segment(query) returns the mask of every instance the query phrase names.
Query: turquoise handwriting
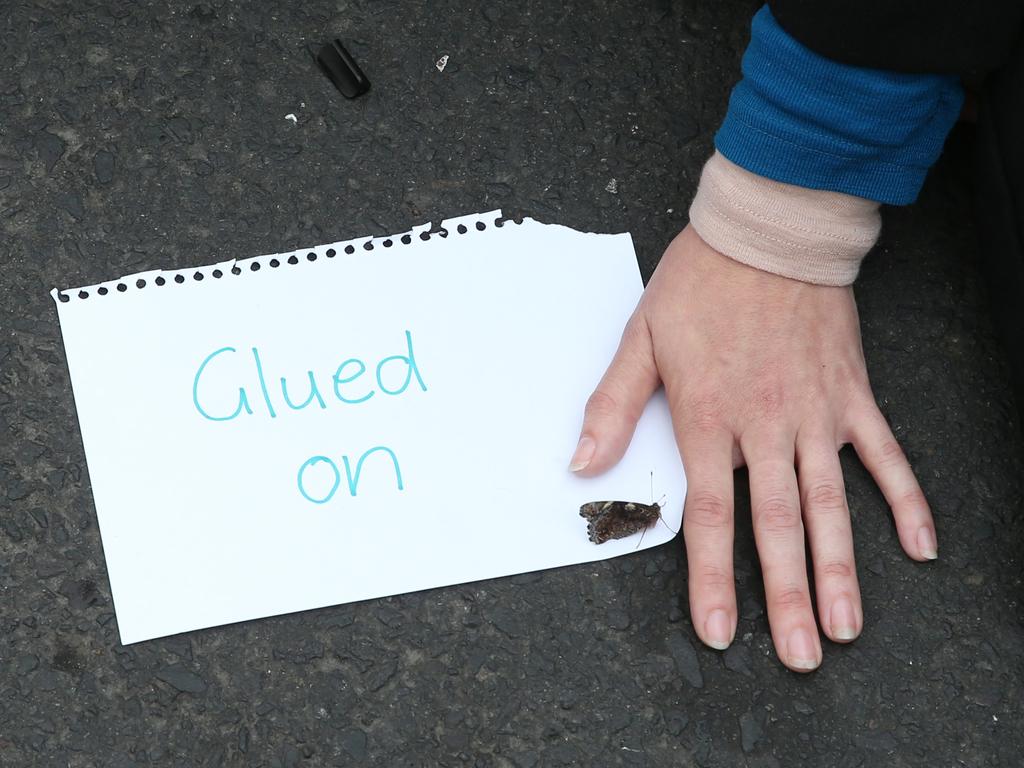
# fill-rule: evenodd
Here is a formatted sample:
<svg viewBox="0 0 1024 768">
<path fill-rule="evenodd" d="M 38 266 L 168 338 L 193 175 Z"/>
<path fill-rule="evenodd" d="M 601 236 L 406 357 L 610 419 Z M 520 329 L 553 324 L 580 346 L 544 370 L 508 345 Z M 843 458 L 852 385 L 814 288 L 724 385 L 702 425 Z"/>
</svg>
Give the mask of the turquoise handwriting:
<svg viewBox="0 0 1024 768">
<path fill-rule="evenodd" d="M 309 501 L 318 504 L 324 504 L 331 500 L 341 485 L 341 473 L 336 463 L 331 459 L 322 455 L 316 455 L 305 461 L 298 470 L 297 483 L 301 495 Z M 390 457 L 393 467 L 398 491 L 404 490 L 401 470 L 397 456 L 389 447 L 377 446 L 367 450 L 359 456 L 353 471 L 350 459 L 346 454 L 342 458 L 349 494 L 353 497 L 357 496 L 359 483 L 364 463 L 368 457 L 377 452 L 383 452 Z M 312 495 L 307 488 L 305 477 L 307 470 L 324 463 L 331 471 L 332 479 L 327 483 L 328 489 L 326 493 L 318 496 Z"/>
<path fill-rule="evenodd" d="M 369 379 L 363 383 L 359 381 L 368 371 L 366 363 L 358 358 L 349 358 L 340 363 L 329 377 L 322 377 L 331 383 L 328 388 L 321 387 L 315 372 L 310 370 L 305 371 L 308 382 L 308 395 L 299 402 L 289 395 L 287 376 L 279 376 L 279 387 L 270 387 L 265 373 L 263 360 L 257 347 L 252 347 L 253 372 L 267 416 L 277 419 L 281 401 L 275 408 L 278 388 L 284 405 L 288 410 L 301 411 L 315 402 L 320 409 L 327 409 L 329 402 L 321 392 L 333 392 L 336 402 L 347 405 L 357 405 L 368 401 L 379 391 L 388 396 L 399 396 L 406 392 L 415 380 L 415 387 L 424 392 L 428 390 L 414 353 L 412 334 L 408 329 L 405 333 L 406 353 L 384 357 L 373 367 L 376 389 Z M 203 359 L 195 373 L 192 391 L 193 403 L 198 413 L 205 419 L 221 422 L 234 420 L 244 412 L 250 416 L 255 414 L 248 395 L 253 383 L 231 384 L 232 391 L 237 385 L 237 406 L 229 413 L 217 413 L 204 405 L 201 393 L 208 391 L 203 376 L 209 374 L 207 369 L 223 356 L 238 354 L 234 347 L 226 346 L 212 352 Z M 222 374 L 218 381 L 223 382 L 225 378 Z"/>
<path fill-rule="evenodd" d="M 249 416 L 264 415 L 276 420 L 279 414 L 307 409 L 315 403 L 319 410 L 327 410 L 330 405 L 355 406 L 368 401 L 379 392 L 392 398 L 417 389 L 427 393 L 428 388 L 416 359 L 411 331 L 406 330 L 404 352 L 383 357 L 375 364 L 353 357 L 344 360 L 328 375 L 307 369 L 302 383 L 289 386 L 287 375 L 276 376 L 277 386 L 270 385 L 274 378 L 269 378 L 259 348 L 250 347 L 251 361 L 243 363 L 247 355 L 237 359 L 238 350 L 231 346 L 220 347 L 202 359 L 193 377 L 192 402 L 199 415 L 204 419 L 215 422 L 229 422 L 245 414 Z M 375 472 L 379 471 L 385 456 L 390 461 L 398 491 L 405 490 L 399 459 L 391 448 L 378 444 L 360 454 L 354 464 L 348 455 L 341 455 L 341 466 L 325 455 L 313 455 L 298 468 L 297 489 L 305 499 L 315 504 L 327 504 L 343 486 L 351 497 L 357 497 L 366 460 L 377 454 L 380 458 L 371 462 Z M 249 374 L 241 382 L 238 375 L 248 368 Z M 249 393 L 258 389 L 259 396 L 253 401 Z M 261 401 L 263 408 L 253 407 Z"/>
</svg>

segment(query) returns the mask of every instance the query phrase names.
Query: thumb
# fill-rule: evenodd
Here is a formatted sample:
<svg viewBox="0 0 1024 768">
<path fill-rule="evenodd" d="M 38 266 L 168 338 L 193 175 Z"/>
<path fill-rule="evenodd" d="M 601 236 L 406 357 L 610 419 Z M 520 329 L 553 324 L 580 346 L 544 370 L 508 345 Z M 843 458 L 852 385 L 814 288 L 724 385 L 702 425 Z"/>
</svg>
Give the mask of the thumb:
<svg viewBox="0 0 1024 768">
<path fill-rule="evenodd" d="M 624 331 L 617 351 L 610 366 L 586 404 L 580 439 L 569 466 L 570 471 L 589 477 L 602 473 L 618 462 L 628 447 L 643 409 L 660 382 L 654 358 L 652 340 L 646 320 L 638 313 L 634 313 Z"/>
</svg>

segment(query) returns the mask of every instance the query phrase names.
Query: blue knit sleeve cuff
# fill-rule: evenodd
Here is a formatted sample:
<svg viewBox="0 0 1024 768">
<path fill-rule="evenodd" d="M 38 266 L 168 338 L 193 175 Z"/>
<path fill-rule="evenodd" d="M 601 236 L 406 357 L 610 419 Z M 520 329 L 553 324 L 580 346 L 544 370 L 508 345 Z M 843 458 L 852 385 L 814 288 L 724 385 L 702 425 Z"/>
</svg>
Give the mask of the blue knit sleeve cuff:
<svg viewBox="0 0 1024 768">
<path fill-rule="evenodd" d="M 731 94 L 727 115 L 714 140 L 718 150 L 735 164 L 767 178 L 804 187 L 841 192 L 889 204 L 902 205 L 915 201 L 929 168 L 937 160 L 946 137 L 958 117 L 964 93 L 957 77 L 935 75 L 905 74 L 843 65 L 814 53 L 784 32 L 765 5 L 753 18 L 752 37 L 742 61 L 743 77 Z"/>
</svg>

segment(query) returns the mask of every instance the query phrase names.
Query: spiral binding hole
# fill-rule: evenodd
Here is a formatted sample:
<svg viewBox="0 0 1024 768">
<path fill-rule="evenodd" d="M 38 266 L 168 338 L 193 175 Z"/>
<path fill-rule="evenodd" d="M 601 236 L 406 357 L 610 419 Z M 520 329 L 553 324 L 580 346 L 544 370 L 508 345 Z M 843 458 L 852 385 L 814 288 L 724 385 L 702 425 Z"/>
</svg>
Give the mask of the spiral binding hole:
<svg viewBox="0 0 1024 768">
<path fill-rule="evenodd" d="M 316 253 L 311 251 L 307 255 L 307 259 L 309 262 L 313 262 L 317 260 L 317 255 Z"/>
<path fill-rule="evenodd" d="M 137 280 L 135 284 L 137 289 L 141 289 L 145 288 L 146 284 L 145 280 L 141 278 Z"/>
<path fill-rule="evenodd" d="M 349 255 L 353 254 L 355 251 L 355 247 L 350 244 L 351 245 L 347 245 L 344 249 L 344 252 Z"/>
<path fill-rule="evenodd" d="M 127 291 L 127 286 L 123 283 L 118 283 L 116 287 L 118 291 L 123 293 L 123 292 Z"/>
<path fill-rule="evenodd" d="M 88 292 L 83 290 L 79 290 L 78 297 L 81 299 L 87 299 L 89 296 Z"/>
<path fill-rule="evenodd" d="M 332 258 L 336 255 L 336 251 L 332 248 L 327 250 L 326 253 L 327 258 Z"/>
<path fill-rule="evenodd" d="M 486 229 L 486 225 L 481 221 L 477 221 L 475 224 L 476 229 L 479 231 L 483 231 Z"/>
<path fill-rule="evenodd" d="M 58 298 L 62 303 L 66 303 L 70 301 L 70 297 L 66 294 L 58 292 Z"/>
<path fill-rule="evenodd" d="M 205 276 L 202 272 L 198 271 L 196 271 L 193 275 L 193 279 L 198 282 L 203 280 Z"/>
<path fill-rule="evenodd" d="M 180 284 L 185 283 L 185 277 L 180 274 L 174 276 L 175 283 Z M 122 290 L 121 284 L 119 285 L 117 290 Z"/>
<path fill-rule="evenodd" d="M 291 255 L 287 260 L 288 264 L 293 265 L 299 264 L 298 263 L 298 259 L 295 255 Z"/>
<path fill-rule="evenodd" d="M 166 284 L 166 279 L 161 276 L 157 276 L 154 281 L 155 285 L 160 286 L 162 286 Z"/>
<path fill-rule="evenodd" d="M 363 246 L 364 250 L 369 251 L 375 250 L 374 249 L 374 245 L 372 241 L 367 241 Z"/>
<path fill-rule="evenodd" d="M 460 234 L 466 234 L 468 230 L 466 226 L 463 224 L 459 224 L 457 227 L 457 232 Z"/>
<path fill-rule="evenodd" d="M 236 265 L 235 265 L 230 270 L 233 275 L 240 275 L 242 272 L 241 268 Z"/>
<path fill-rule="evenodd" d="M 412 238 L 410 234 L 406 234 L 400 237 L 400 242 L 406 246 L 412 242 Z"/>
<path fill-rule="evenodd" d="M 223 272 L 220 269 L 216 269 L 212 271 L 212 275 L 215 279 L 219 279 L 223 276 Z"/>
<path fill-rule="evenodd" d="M 261 268 L 260 262 L 255 261 L 250 263 L 250 271 L 255 272 L 259 271 Z"/>
<path fill-rule="evenodd" d="M 109 291 L 108 290 L 105 286 L 101 286 L 97 289 L 97 293 L 100 295 L 107 295 Z"/>
<path fill-rule="evenodd" d="M 389 248 L 393 246 L 393 241 L 389 238 L 390 239 L 385 239 L 382 244 L 385 248 Z"/>
</svg>

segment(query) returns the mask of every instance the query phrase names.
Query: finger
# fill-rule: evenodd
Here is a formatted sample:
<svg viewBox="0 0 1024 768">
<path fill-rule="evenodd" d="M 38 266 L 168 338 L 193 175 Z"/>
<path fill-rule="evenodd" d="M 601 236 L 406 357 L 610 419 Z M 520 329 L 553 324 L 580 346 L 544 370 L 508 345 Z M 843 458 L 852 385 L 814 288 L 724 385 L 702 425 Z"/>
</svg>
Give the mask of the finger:
<svg viewBox="0 0 1024 768">
<path fill-rule="evenodd" d="M 617 351 L 609 367 L 586 404 L 580 439 L 569 466 L 570 471 L 589 477 L 604 472 L 620 460 L 631 440 L 637 423 L 647 402 L 659 384 L 659 375 L 655 364 L 650 334 L 646 323 L 641 315 L 635 313 L 625 328 Z"/>
<path fill-rule="evenodd" d="M 860 634 L 863 624 L 863 613 L 855 564 L 852 529 L 843 478 L 834 436 L 823 430 L 800 435 L 797 442 L 797 464 L 803 516 L 811 551 L 818 613 L 823 631 L 834 642 L 849 642 Z"/>
<path fill-rule="evenodd" d="M 850 426 L 851 439 L 857 454 L 878 485 L 892 511 L 902 547 L 909 556 L 920 561 L 937 559 L 937 540 L 934 521 L 927 502 L 911 467 L 884 417 L 873 402 L 855 418 Z"/>
<path fill-rule="evenodd" d="M 776 430 L 762 428 L 761 433 L 742 435 L 741 442 L 749 473 L 753 526 L 764 579 L 769 621 L 777 653 L 785 665 L 795 671 L 809 671 L 819 667 L 821 660 L 821 645 L 811 604 L 806 569 L 806 558 L 797 480 L 794 465 L 794 438 Z"/>
<path fill-rule="evenodd" d="M 683 526 L 689 569 L 689 596 L 692 620 L 698 635 L 706 645 L 722 651 L 730 645 L 735 635 L 737 614 L 733 561 L 734 515 L 732 451 L 734 439 L 731 433 L 723 428 L 710 430 L 686 423 L 683 417 L 678 420 L 677 437 L 687 477 L 687 492 L 684 510 Z"/>
</svg>

